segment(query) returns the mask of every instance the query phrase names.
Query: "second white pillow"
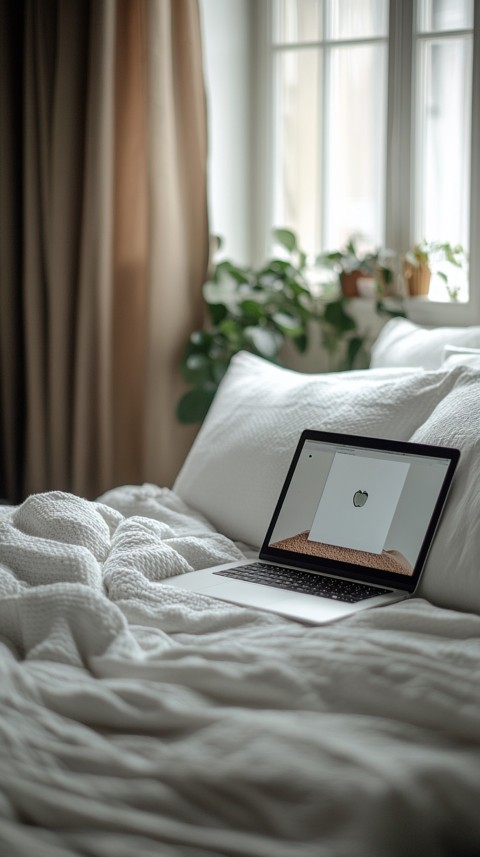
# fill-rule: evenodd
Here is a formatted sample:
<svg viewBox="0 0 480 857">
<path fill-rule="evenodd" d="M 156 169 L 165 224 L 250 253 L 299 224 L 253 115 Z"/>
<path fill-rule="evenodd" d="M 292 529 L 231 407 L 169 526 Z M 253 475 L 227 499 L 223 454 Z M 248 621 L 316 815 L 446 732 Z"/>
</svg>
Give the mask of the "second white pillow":
<svg viewBox="0 0 480 857">
<path fill-rule="evenodd" d="M 371 362 L 371 368 L 390 367 L 420 367 L 427 370 L 437 369 L 441 366 L 444 355 L 444 349 L 446 345 L 463 346 L 476 348 L 480 347 L 480 327 L 441 327 L 429 329 L 420 326 L 406 319 L 399 318 L 390 320 L 381 331 L 372 347 Z"/>
</svg>

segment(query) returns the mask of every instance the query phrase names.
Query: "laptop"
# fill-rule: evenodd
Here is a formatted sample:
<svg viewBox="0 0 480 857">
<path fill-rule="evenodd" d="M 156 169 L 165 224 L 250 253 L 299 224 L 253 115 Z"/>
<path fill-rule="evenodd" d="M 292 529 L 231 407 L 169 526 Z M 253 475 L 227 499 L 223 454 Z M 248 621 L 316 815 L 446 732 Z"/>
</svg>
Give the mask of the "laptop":
<svg viewBox="0 0 480 857">
<path fill-rule="evenodd" d="M 302 622 L 321 625 L 369 608 L 378 607 L 408 598 L 415 592 L 435 534 L 460 455 L 458 449 L 317 431 L 305 430 L 301 435 L 257 559 L 230 563 L 170 578 L 168 584 L 239 605 L 270 611 Z"/>
</svg>

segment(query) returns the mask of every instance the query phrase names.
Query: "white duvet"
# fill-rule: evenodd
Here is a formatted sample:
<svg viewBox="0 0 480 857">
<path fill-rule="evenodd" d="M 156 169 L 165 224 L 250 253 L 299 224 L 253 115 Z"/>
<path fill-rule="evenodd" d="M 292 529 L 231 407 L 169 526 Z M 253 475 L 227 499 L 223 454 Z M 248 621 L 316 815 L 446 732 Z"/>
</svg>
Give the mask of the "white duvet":
<svg viewBox="0 0 480 857">
<path fill-rule="evenodd" d="M 0 857 L 91 855 L 106 857 L 226 855 L 256 857 L 367 857 L 477 855 L 480 850 L 480 617 L 434 608 L 422 599 L 361 614 L 325 628 L 314 628 L 186 593 L 169 586 L 168 576 L 242 556 L 238 548 L 189 511 L 169 490 L 147 486 L 116 489 L 97 504 L 59 493 L 34 496 L 0 518 Z"/>
</svg>

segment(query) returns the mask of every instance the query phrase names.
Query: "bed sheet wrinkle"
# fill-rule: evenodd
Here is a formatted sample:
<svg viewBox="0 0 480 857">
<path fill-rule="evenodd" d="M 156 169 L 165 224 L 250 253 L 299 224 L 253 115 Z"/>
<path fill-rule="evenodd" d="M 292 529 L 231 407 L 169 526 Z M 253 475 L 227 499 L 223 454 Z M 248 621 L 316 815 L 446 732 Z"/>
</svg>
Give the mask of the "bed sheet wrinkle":
<svg viewBox="0 0 480 857">
<path fill-rule="evenodd" d="M 355 636 L 345 639 L 343 652 L 335 652 L 325 640 L 321 657 L 313 650 L 309 653 L 302 650 L 285 652 L 272 641 L 273 648 L 262 650 L 261 654 L 252 652 L 252 659 L 235 657 L 230 653 L 224 654 L 225 662 L 206 657 L 202 651 L 196 658 L 176 656 L 172 659 L 172 648 L 159 659 L 144 660 L 138 671 L 134 662 L 128 664 L 99 657 L 95 662 L 95 672 L 106 677 L 114 672 L 117 677 L 132 677 L 138 673 L 145 679 L 162 682 L 177 681 L 227 705 L 242 702 L 258 707 L 295 709 L 303 707 L 325 708 L 340 711 L 351 710 L 397 718 L 476 740 L 480 737 L 480 726 L 477 713 L 480 705 L 476 666 L 474 674 L 468 661 L 460 671 L 458 663 L 452 668 L 418 652 L 416 657 L 409 656 L 405 662 L 392 667 L 388 647 L 365 658 L 365 647 L 359 652 Z"/>
<path fill-rule="evenodd" d="M 118 769 L 100 782 L 88 777 L 75 780 L 76 793 L 68 781 L 69 774 L 52 776 L 49 786 L 54 795 L 59 790 L 75 800 L 69 811 L 83 821 L 82 813 L 89 810 L 78 799 L 78 790 L 88 798 L 94 784 L 103 804 L 124 808 L 123 829 L 129 832 L 136 827 L 131 808 L 141 811 L 145 830 L 151 827 L 152 815 L 178 820 L 188 816 L 190 829 L 196 821 L 209 833 L 219 824 L 214 807 L 222 806 L 222 821 L 232 832 L 232 838 L 248 824 L 249 829 L 291 841 L 301 830 L 306 844 L 322 830 L 322 836 L 333 836 L 336 828 L 348 829 L 352 822 L 352 803 L 355 807 L 356 823 L 371 814 L 372 825 L 378 835 L 378 817 L 404 793 L 411 796 L 415 781 L 410 781 L 415 767 L 421 769 L 425 752 L 418 753 L 419 736 L 412 732 L 408 743 L 400 740 L 394 755 L 391 741 L 383 743 L 374 735 L 377 753 L 369 743 L 368 729 L 361 735 L 347 721 L 343 738 L 336 725 L 334 733 L 338 740 L 332 742 L 327 725 L 324 736 L 319 741 L 318 754 L 312 758 L 312 746 L 304 737 L 312 732 L 316 722 L 299 723 L 296 730 L 285 729 L 282 738 L 290 753 L 272 755 L 268 740 L 269 732 L 278 733 L 278 725 L 271 721 L 261 727 L 252 719 L 249 733 L 245 727 L 235 742 L 230 728 L 212 735 L 212 757 L 210 765 L 205 765 L 204 747 L 188 745 L 183 752 L 168 759 L 168 749 L 156 742 L 161 758 L 150 760 L 150 777 L 135 778 L 133 800 L 126 778 L 118 779 Z M 162 783 L 168 782 L 170 788 L 157 791 L 154 806 L 149 805 L 156 781 L 155 766 Z M 397 835 L 401 833 L 411 809 L 406 805 L 399 814 Z M 420 827 L 431 822 L 431 812 L 423 819 L 419 812 L 408 823 Z M 351 748 L 359 755 L 358 747 L 364 747 L 363 767 L 352 764 Z M 363 807 L 358 800 L 359 792 L 371 796 Z M 436 772 L 440 785 L 446 772 L 437 766 Z M 455 771 L 449 770 L 450 784 L 456 785 Z M 65 825 L 64 808 L 60 799 L 58 805 Z M 398 777 L 398 771 L 402 756 L 404 769 Z M 188 812 L 184 814 L 186 801 L 192 802 Z M 432 809 L 422 801 L 422 811 Z M 434 798 L 426 792 L 427 803 Z M 409 853 L 393 850 L 384 853 Z M 25 798 L 31 797 L 27 786 Z M 279 803 L 283 809 L 279 817 Z M 371 853 L 382 853 L 374 848 Z"/>
<path fill-rule="evenodd" d="M 171 576 L 220 563 L 227 556 L 234 560 L 243 558 L 242 553 L 228 540 L 219 534 L 209 532 L 195 535 L 181 536 L 175 535 L 170 526 L 156 520 L 134 516 L 123 520 L 113 536 L 110 550 L 103 569 L 104 582 L 111 600 L 116 601 L 128 599 L 134 597 L 137 601 L 152 595 L 156 598 L 162 599 L 162 590 L 152 585 L 166 579 Z"/>
<path fill-rule="evenodd" d="M 79 852 L 75 852 L 73 846 L 69 845 L 56 834 L 36 827 L 31 829 L 28 825 L 23 827 L 16 819 L 3 819 L 0 831 L 0 854 L 10 857 L 26 854 L 35 855 L 35 857 L 76 857 Z"/>
<path fill-rule="evenodd" d="M 124 517 L 129 518 L 136 516 L 159 521 L 172 526 L 177 536 L 185 535 L 189 536 L 198 534 L 215 533 L 215 528 L 204 516 L 188 507 L 177 494 L 167 488 L 160 487 L 149 483 L 141 485 L 126 485 L 110 490 L 96 500 L 120 513 Z"/>
<path fill-rule="evenodd" d="M 111 534 L 121 520 L 119 513 L 103 504 L 97 503 L 93 504 L 80 497 L 58 491 L 46 493 L 32 494 L 16 508 L 11 517 L 12 524 L 20 531 L 27 535 L 36 536 L 54 542 L 70 544 L 85 547 L 100 561 L 104 560 L 108 552 Z"/>
<path fill-rule="evenodd" d="M 13 522 L 0 522 L 0 545 L 2 561 L 0 571 L 0 595 L 11 588 L 10 578 L 15 579 L 17 591 L 30 587 L 54 584 L 62 580 L 66 582 L 76 582 L 100 590 L 102 586 L 102 574 L 101 565 L 91 551 L 83 545 L 70 545 L 37 536 L 26 534 L 16 528 Z"/>
<path fill-rule="evenodd" d="M 184 635 L 188 638 L 192 633 L 201 645 L 205 634 L 217 633 L 222 634 L 227 626 L 233 633 L 237 628 L 241 633 L 254 627 L 266 627 L 277 626 L 281 620 L 270 614 L 239 607 L 212 599 L 205 595 L 186 592 L 168 584 L 168 581 L 157 586 L 143 587 L 140 592 L 134 592 L 130 589 L 116 604 L 130 623 L 138 626 L 153 623 L 174 638 Z"/>
<path fill-rule="evenodd" d="M 480 675 L 480 618 L 438 608 L 418 599 L 320 628 L 307 628 L 284 619 L 182 592 L 169 583 L 169 574 L 238 557 L 242 552 L 165 489 L 145 486 L 114 490 L 100 502 L 81 504 L 82 525 L 74 539 L 70 521 L 79 505 L 67 495 L 55 496 L 54 506 L 25 534 L 7 516 L 0 523 L 0 572 L 20 586 L 0 599 L 0 750 L 0 852 L 4 841 L 14 857 L 28 857 L 51 845 L 51 857 L 86 854 L 97 857 L 157 855 L 239 857 L 403 857 L 474 857 L 480 840 Z M 30 559 L 39 548 L 70 560 L 51 564 L 48 579 L 34 579 Z M 77 572 L 88 555 L 100 571 L 101 586 Z M 9 547 L 16 537 L 19 547 L 14 559 Z M 49 506 L 47 494 L 37 508 Z"/>
</svg>

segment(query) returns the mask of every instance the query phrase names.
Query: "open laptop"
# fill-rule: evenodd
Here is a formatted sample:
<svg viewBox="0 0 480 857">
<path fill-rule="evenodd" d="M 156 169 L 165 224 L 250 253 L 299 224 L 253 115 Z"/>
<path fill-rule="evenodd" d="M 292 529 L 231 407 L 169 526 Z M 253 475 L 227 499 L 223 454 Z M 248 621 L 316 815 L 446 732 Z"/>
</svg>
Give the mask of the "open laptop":
<svg viewBox="0 0 480 857">
<path fill-rule="evenodd" d="M 460 454 L 457 449 L 316 431 L 306 429 L 301 435 L 257 560 L 227 564 L 170 578 L 168 582 L 178 587 L 237 604 L 266 610 L 311 624 L 323 624 L 359 611 L 408 598 L 416 589 L 442 512 Z"/>
</svg>

